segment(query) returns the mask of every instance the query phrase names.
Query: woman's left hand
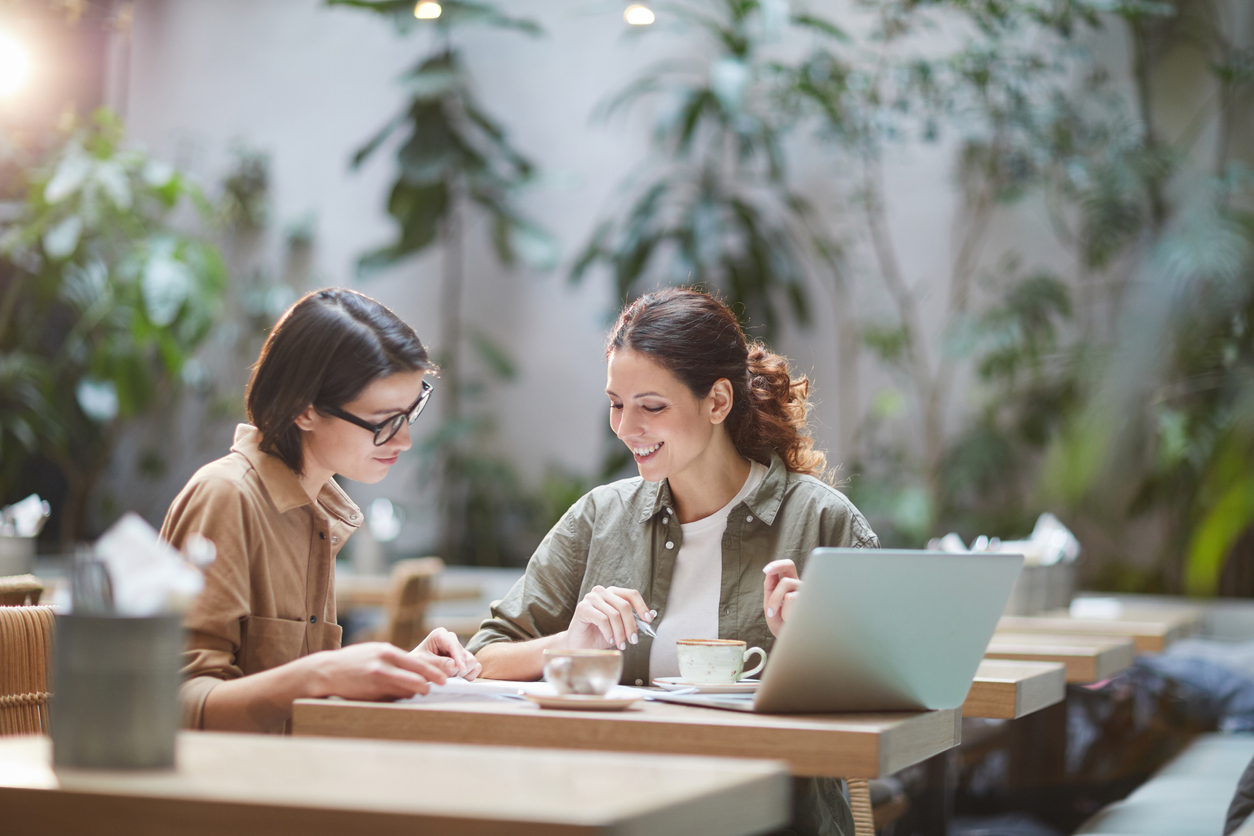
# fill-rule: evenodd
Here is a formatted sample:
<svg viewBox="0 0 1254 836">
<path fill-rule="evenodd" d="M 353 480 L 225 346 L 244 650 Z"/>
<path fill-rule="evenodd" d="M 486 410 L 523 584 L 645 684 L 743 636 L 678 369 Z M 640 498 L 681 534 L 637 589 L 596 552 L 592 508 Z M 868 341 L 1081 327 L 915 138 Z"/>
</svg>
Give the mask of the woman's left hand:
<svg viewBox="0 0 1254 836">
<path fill-rule="evenodd" d="M 792 560 L 785 559 L 773 561 L 764 567 L 764 602 L 763 606 L 768 626 L 773 635 L 778 636 L 797 593 L 803 585 L 799 578 L 795 564 Z"/>
<path fill-rule="evenodd" d="M 438 665 L 450 676 L 460 676 L 467 680 L 474 680 L 481 672 L 482 666 L 475 657 L 464 648 L 455 634 L 444 628 L 436 628 L 410 653 L 424 657 Z"/>
</svg>

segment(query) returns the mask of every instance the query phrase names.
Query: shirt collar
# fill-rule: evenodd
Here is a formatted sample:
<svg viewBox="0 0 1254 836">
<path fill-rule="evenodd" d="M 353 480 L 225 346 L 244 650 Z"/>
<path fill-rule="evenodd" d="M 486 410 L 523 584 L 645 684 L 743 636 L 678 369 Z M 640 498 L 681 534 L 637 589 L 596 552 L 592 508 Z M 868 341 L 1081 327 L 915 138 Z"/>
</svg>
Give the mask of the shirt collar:
<svg viewBox="0 0 1254 836">
<path fill-rule="evenodd" d="M 758 518 L 768 525 L 772 525 L 782 503 L 787 481 L 788 471 L 780 455 L 772 452 L 767 472 L 758 486 L 746 497 L 745 502 Z"/>
<path fill-rule="evenodd" d="M 782 502 L 787 479 L 787 469 L 779 454 L 772 453 L 767 472 L 762 481 L 744 500 L 757 517 L 768 525 L 772 524 Z M 667 479 L 659 482 L 646 482 L 641 511 L 638 521 L 643 523 L 664 510 L 671 514 L 673 507 L 673 501 Z"/>
<path fill-rule="evenodd" d="M 650 482 L 646 481 L 643 496 L 642 511 L 638 521 L 644 523 L 664 509 L 670 514 L 673 507 L 669 483 L 666 479 L 659 482 Z"/>
<path fill-rule="evenodd" d="M 312 504 L 294 471 L 279 457 L 262 451 L 259 446 L 261 439 L 261 432 L 250 424 L 239 424 L 236 428 L 234 440 L 231 450 L 244 456 L 257 473 L 264 488 L 279 513 L 285 513 L 297 507 Z M 346 525 L 355 528 L 359 527 L 362 518 L 360 510 L 334 480 L 330 478 L 318 493 L 319 505 Z"/>
</svg>

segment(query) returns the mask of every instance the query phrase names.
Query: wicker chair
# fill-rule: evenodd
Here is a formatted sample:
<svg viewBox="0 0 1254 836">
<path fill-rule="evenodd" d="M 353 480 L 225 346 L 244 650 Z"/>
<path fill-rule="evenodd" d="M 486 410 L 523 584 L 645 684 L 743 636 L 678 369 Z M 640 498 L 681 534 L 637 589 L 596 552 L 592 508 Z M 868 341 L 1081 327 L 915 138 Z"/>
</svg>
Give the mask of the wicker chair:
<svg viewBox="0 0 1254 836">
<path fill-rule="evenodd" d="M 44 589 L 42 582 L 32 574 L 0 577 L 0 606 L 10 606 L 37 605 Z"/>
<path fill-rule="evenodd" d="M 875 836 L 875 829 L 869 784 L 867 779 L 860 779 L 850 778 L 846 780 L 848 788 L 850 804 L 852 810 L 855 827 L 855 836 Z"/>
<path fill-rule="evenodd" d="M 0 735 L 31 734 L 47 733 L 49 726 L 48 708 L 50 655 L 55 623 L 52 607 L 44 606 L 0 606 Z"/>
<path fill-rule="evenodd" d="M 436 577 L 443 571 L 444 563 L 440 558 L 419 558 L 399 561 L 394 565 L 384 603 L 386 620 L 381 638 L 407 651 L 412 649 L 426 637 L 425 621 L 427 609 L 434 597 Z"/>
</svg>

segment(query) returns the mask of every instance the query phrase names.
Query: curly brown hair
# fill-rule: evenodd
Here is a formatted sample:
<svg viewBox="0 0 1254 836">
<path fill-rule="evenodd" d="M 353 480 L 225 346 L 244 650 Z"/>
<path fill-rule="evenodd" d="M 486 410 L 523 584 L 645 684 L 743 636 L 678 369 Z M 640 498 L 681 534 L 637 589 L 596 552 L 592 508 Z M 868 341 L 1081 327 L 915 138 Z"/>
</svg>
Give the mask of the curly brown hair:
<svg viewBox="0 0 1254 836">
<path fill-rule="evenodd" d="M 621 312 L 607 342 L 606 355 L 625 348 L 644 353 L 677 376 L 697 398 L 706 398 L 717 379 L 728 379 L 733 391 L 733 405 L 725 424 L 736 449 L 743 457 L 768 465 L 772 452 L 779 455 L 789 471 L 823 478 L 827 467 L 826 454 L 814 448 L 814 441 L 807 431 L 809 381 L 804 375 L 794 376 L 785 357 L 771 352 L 761 341 L 748 342 L 734 313 L 722 301 L 706 293 L 684 288 L 670 288 L 642 295 Z"/>
</svg>

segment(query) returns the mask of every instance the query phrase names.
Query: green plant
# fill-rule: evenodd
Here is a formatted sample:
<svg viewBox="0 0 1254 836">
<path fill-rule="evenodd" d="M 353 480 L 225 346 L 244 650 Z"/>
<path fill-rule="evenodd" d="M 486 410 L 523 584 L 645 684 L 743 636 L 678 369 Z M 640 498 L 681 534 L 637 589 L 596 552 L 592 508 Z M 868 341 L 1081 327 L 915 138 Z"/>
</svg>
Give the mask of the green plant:
<svg viewBox="0 0 1254 836">
<path fill-rule="evenodd" d="M 117 433 L 125 422 L 169 402 L 192 353 L 212 326 L 226 277 L 215 247 L 179 230 L 173 215 L 187 203 L 208 215 L 210 207 L 195 186 L 171 166 L 122 146 L 123 128 L 117 117 L 102 109 L 89 124 L 71 132 L 44 165 L 29 168 L 24 198 L 0 227 L 0 448 L 5 496 L 21 491 L 21 479 L 32 459 L 43 457 L 64 476 L 68 488 L 60 513 L 62 542 L 68 545 L 85 535 L 89 499 L 113 453 Z"/>
<path fill-rule="evenodd" d="M 463 310 L 465 233 L 471 213 L 483 213 L 490 222 L 495 253 L 507 267 L 520 260 L 539 268 L 553 267 L 557 259 L 556 245 L 538 226 L 524 218 L 513 203 L 516 192 L 534 177 L 534 167 L 509 141 L 506 132 L 483 108 L 474 95 L 472 78 L 454 36 L 463 26 L 482 25 L 537 36 L 542 32 L 535 23 L 502 14 L 489 4 L 452 0 L 442 3 L 438 19 L 415 21 L 413 2 L 328 0 L 328 4 L 372 11 L 393 20 L 403 31 L 422 29 L 434 34 L 435 47 L 400 78 L 408 97 L 404 108 L 355 154 L 352 164 L 359 166 L 396 132 L 403 134 L 396 156 L 398 174 L 388 198 L 388 211 L 397 223 L 398 235 L 392 243 L 364 255 L 358 263 L 365 277 L 436 245 L 442 252 L 439 349 L 441 427 L 424 447 L 442 516 L 440 552 L 448 561 L 493 564 L 526 558 L 516 553 L 518 520 L 528 516 L 530 503 L 508 463 L 490 453 L 494 425 L 491 419 L 468 408 L 484 391 L 487 383 L 469 374 L 464 349 L 474 351 L 489 380 L 508 381 L 515 373 L 509 354 L 468 321 Z"/>
<path fill-rule="evenodd" d="M 811 315 L 806 276 L 814 261 L 830 272 L 835 272 L 836 248 L 819 223 L 810 204 L 788 181 L 784 141 L 792 125 L 779 100 L 796 69 L 771 58 L 769 46 L 796 31 L 835 40 L 844 36 L 833 24 L 807 14 L 789 15 L 786 3 L 754 0 L 720 0 L 714 4 L 673 3 L 658 7 L 659 14 L 674 21 L 680 31 L 701 36 L 690 51 L 710 57 L 668 61 L 653 67 L 599 109 L 603 119 L 647 97 L 659 102 L 661 112 L 654 129 L 653 153 L 628 182 L 629 206 L 621 215 L 602 221 L 572 268 L 571 279 L 578 282 L 598 263 L 609 267 L 618 300 L 630 299 L 659 284 L 688 284 L 716 290 L 768 339 L 778 334 L 785 312 L 801 325 L 809 324 Z"/>
<path fill-rule="evenodd" d="M 1254 524 L 1250 485 L 1249 334 L 1252 234 L 1250 175 L 1234 151 L 1247 141 L 1254 49 L 1232 37 L 1237 6 L 1224 0 L 1202 2 L 947 0 L 923 4 L 905 1 L 866 5 L 877 21 L 866 40 L 817 48 L 794 86 L 799 110 L 816 118 L 841 167 L 862 172 L 849 202 L 862 208 L 875 282 L 885 290 L 895 316 L 886 322 L 850 310 L 845 323 L 859 326 L 860 344 L 892 371 L 907 397 L 879 398 L 863 422 L 855 499 L 881 511 L 885 539 L 910 541 L 955 528 L 968 533 L 1019 535 L 1038 511 L 1051 506 L 1085 531 L 1097 576 L 1137 578 L 1140 588 L 1213 592 L 1222 566 Z M 882 160 L 890 146 L 954 138 L 963 200 L 949 273 L 912 288 L 888 224 Z M 1045 218 L 1055 243 L 1073 265 L 1064 271 L 1023 270 L 1017 248 L 991 236 L 996 221 L 1014 216 Z M 1152 568 L 1116 570 L 1129 529 L 1152 519 L 1163 542 Z M 1097 32 L 1122 31 L 1130 47 L 1124 67 L 1088 49 Z M 923 52 L 918 33 L 942 26 L 965 35 L 950 53 Z M 977 408 L 967 415 L 952 406 L 953 393 L 967 374 L 974 375 Z M 948 289 L 943 305 L 922 306 L 920 294 L 940 284 Z M 926 513 L 901 513 L 916 508 L 921 490 Z M 1160 83 L 1170 73 L 1176 89 Z"/>
</svg>

